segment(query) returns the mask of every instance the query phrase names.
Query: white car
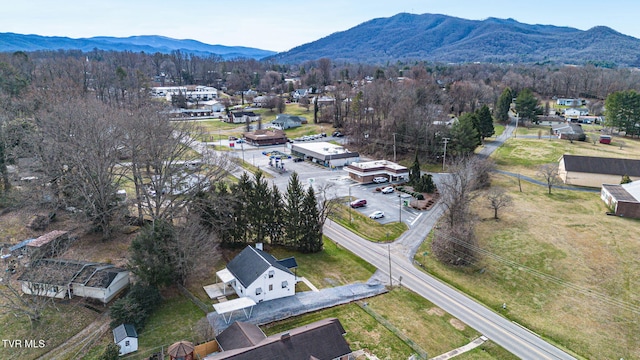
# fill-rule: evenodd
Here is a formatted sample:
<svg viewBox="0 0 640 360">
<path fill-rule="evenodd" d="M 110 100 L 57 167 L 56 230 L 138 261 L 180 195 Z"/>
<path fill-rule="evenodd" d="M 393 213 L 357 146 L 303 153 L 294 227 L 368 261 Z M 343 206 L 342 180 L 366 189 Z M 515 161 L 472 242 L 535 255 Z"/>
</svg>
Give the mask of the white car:
<svg viewBox="0 0 640 360">
<path fill-rule="evenodd" d="M 383 183 L 388 182 L 388 178 L 386 177 L 375 177 L 373 180 L 374 183 Z"/>
<path fill-rule="evenodd" d="M 377 219 L 382 218 L 384 217 L 384 213 L 381 211 L 376 211 L 372 213 L 368 216 L 372 219 Z"/>
<path fill-rule="evenodd" d="M 382 193 L 385 194 L 393 193 L 394 192 L 394 188 L 389 186 L 390 187 L 386 187 L 381 190 Z"/>
</svg>

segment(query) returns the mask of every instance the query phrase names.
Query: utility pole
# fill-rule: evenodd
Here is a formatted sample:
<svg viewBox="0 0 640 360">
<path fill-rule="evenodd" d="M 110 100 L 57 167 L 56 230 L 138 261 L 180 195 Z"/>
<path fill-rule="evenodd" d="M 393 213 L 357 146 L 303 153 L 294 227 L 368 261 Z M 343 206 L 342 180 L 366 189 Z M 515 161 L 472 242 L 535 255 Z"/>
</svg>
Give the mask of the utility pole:
<svg viewBox="0 0 640 360">
<path fill-rule="evenodd" d="M 396 162 L 396 133 L 393 133 L 393 161 Z"/>
<path fill-rule="evenodd" d="M 445 170 L 446 156 L 446 152 L 448 141 L 451 139 L 449 138 L 443 138 L 444 146 L 443 164 L 443 171 Z"/>
<path fill-rule="evenodd" d="M 390 282 L 389 286 L 392 287 L 392 279 L 391 264 L 390 247 L 389 243 L 388 246 L 388 250 L 389 268 L 389 276 Z"/>
</svg>

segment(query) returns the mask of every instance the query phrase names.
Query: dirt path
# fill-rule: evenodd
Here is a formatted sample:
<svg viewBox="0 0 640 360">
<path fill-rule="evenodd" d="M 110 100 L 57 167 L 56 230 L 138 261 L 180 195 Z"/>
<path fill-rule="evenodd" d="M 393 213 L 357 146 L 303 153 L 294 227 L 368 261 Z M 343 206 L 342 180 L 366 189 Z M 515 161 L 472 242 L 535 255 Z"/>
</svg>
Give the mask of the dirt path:
<svg viewBox="0 0 640 360">
<path fill-rule="evenodd" d="M 100 338 L 105 333 L 109 330 L 110 319 L 108 310 L 107 310 L 86 327 L 75 335 L 64 342 L 55 348 L 42 355 L 38 360 L 59 360 L 77 358 L 90 349 L 92 343 Z"/>
</svg>

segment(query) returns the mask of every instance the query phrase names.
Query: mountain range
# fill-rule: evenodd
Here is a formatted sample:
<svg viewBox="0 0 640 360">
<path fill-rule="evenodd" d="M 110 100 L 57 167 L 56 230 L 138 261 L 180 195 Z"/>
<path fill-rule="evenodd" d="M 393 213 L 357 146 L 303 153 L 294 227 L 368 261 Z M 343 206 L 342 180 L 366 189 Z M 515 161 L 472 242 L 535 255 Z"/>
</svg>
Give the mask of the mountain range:
<svg viewBox="0 0 640 360">
<path fill-rule="evenodd" d="M 277 62 L 293 63 L 326 57 L 335 61 L 376 63 L 380 64 L 400 60 L 423 60 L 452 63 L 471 62 L 516 63 L 530 63 L 551 62 L 569 64 L 593 63 L 626 66 L 640 66 L 640 40 L 617 32 L 607 27 L 597 26 L 585 31 L 568 27 L 523 24 L 512 19 L 489 18 L 481 21 L 463 19 L 444 15 L 424 14 L 420 15 L 401 13 L 391 17 L 373 19 L 345 31 L 335 33 L 318 40 L 275 55 L 271 59 Z"/>
<path fill-rule="evenodd" d="M 150 53 L 169 53 L 176 51 L 202 56 L 217 55 L 226 60 L 240 58 L 262 59 L 277 52 L 247 47 L 235 46 L 211 45 L 193 40 L 179 40 L 161 36 L 150 35 L 125 37 L 96 37 L 75 39 L 66 37 L 52 37 L 36 35 L 26 35 L 11 33 L 0 33 L 0 52 L 54 50 L 80 50 L 84 52 L 92 51 L 96 48 L 101 50 L 143 52 Z"/>
<path fill-rule="evenodd" d="M 470 20 L 438 14 L 415 14 L 401 13 L 391 17 L 370 20 L 345 31 L 339 32 L 281 53 L 253 48 L 234 46 L 211 45 L 192 40 L 178 40 L 160 36 L 134 36 L 125 38 L 107 37 L 97 37 L 77 39 L 8 33 L 0 33 L 0 52 L 70 49 L 89 51 L 94 49 L 156 53 L 168 53 L 176 50 L 203 56 L 214 54 L 226 59 L 241 58 L 262 59 L 279 63 L 297 63 L 324 58 L 329 58 L 336 62 L 383 64 L 390 62 L 423 60 L 435 62 L 458 63 L 479 62 L 502 63 L 542 63 L 579 64 L 591 63 L 602 66 L 627 66 L 640 67 L 640 40 L 623 34 L 604 26 L 597 26 L 585 31 L 569 27 L 524 24 L 512 19 L 489 18 L 484 20 Z"/>
</svg>

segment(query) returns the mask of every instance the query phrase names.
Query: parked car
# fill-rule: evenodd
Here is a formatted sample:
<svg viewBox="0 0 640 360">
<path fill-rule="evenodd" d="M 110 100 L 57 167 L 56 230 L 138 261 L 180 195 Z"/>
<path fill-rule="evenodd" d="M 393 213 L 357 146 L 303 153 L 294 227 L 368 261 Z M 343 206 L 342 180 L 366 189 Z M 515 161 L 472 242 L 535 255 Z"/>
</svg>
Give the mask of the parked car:
<svg viewBox="0 0 640 360">
<path fill-rule="evenodd" d="M 393 193 L 394 192 L 394 188 L 389 186 L 390 187 L 386 187 L 381 190 L 382 193 L 385 194 Z"/>
<path fill-rule="evenodd" d="M 357 208 L 366 206 L 367 202 L 366 199 L 358 199 L 351 202 L 350 205 L 353 208 Z"/>
<path fill-rule="evenodd" d="M 293 158 L 293 162 L 303 162 L 304 160 L 303 158 L 295 157 Z"/>
<path fill-rule="evenodd" d="M 234 136 L 229 136 L 228 139 L 229 141 L 233 141 L 238 140 L 238 138 Z"/>
<path fill-rule="evenodd" d="M 236 143 L 245 143 L 245 140 L 241 138 L 241 139 L 236 140 Z"/>
<path fill-rule="evenodd" d="M 376 183 L 383 183 L 388 182 L 388 178 L 386 177 L 375 177 L 374 179 L 373 177 L 373 182 Z"/>
<path fill-rule="evenodd" d="M 369 215 L 370 218 L 375 219 L 383 218 L 384 217 L 384 213 L 381 211 L 375 211 Z"/>
<path fill-rule="evenodd" d="M 340 137 L 344 136 L 340 131 L 336 131 L 334 132 L 333 132 L 332 136 L 335 137 Z"/>
</svg>

